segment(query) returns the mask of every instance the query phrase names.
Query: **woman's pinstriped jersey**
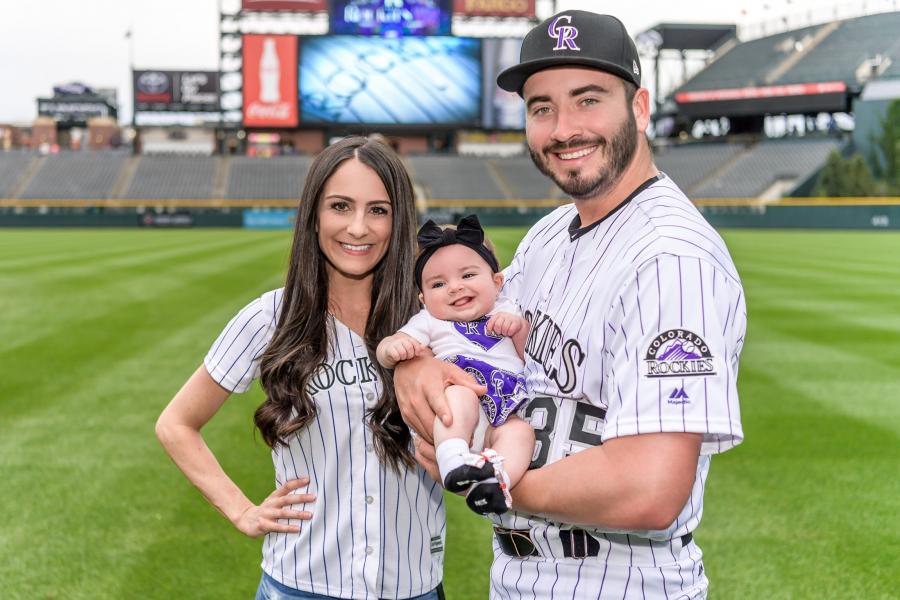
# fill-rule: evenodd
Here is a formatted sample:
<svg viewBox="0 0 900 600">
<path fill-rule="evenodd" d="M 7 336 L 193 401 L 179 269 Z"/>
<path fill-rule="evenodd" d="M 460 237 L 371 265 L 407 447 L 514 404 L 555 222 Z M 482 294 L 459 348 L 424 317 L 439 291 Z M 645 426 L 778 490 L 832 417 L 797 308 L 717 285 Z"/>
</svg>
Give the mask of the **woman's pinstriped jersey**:
<svg viewBox="0 0 900 600">
<path fill-rule="evenodd" d="M 262 567 L 270 576 L 290 587 L 333 597 L 366 599 L 415 597 L 434 589 L 442 580 L 445 519 L 442 490 L 421 468 L 401 469 L 399 474 L 381 464 L 374 450 L 371 430 L 366 424 L 366 411 L 380 398 L 381 386 L 363 339 L 332 317 L 329 324 L 332 343 L 326 360 L 308 387 L 318 409 L 316 417 L 284 445 L 277 445 L 272 452 L 275 474 L 275 489 L 287 480 L 309 475 L 309 492 L 316 495 L 315 504 L 297 507 L 314 513 L 310 521 L 290 521 L 301 526 L 300 534 L 269 533 L 264 540 Z M 269 292 L 247 305 L 229 323 L 209 351 L 204 362 L 209 373 L 223 387 L 234 392 L 245 392 L 259 375 L 259 359 L 271 339 L 280 310 L 282 289 Z"/>
</svg>

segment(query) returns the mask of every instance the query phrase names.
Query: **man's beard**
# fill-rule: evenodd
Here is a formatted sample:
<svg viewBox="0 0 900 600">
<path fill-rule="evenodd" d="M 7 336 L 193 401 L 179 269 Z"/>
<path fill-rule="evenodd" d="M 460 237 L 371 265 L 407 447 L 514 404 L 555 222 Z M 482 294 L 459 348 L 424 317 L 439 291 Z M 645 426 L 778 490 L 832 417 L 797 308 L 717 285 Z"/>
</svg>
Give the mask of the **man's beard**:
<svg viewBox="0 0 900 600">
<path fill-rule="evenodd" d="M 575 199 L 582 199 L 600 196 L 609 191 L 619 180 L 623 172 L 634 156 L 637 146 L 637 127 L 633 112 L 629 111 L 629 116 L 612 138 L 611 142 L 601 136 L 594 139 L 582 138 L 574 139 L 567 142 L 550 144 L 544 148 L 540 155 L 529 146 L 530 155 L 536 167 L 545 175 L 551 178 L 562 191 Z M 595 152 L 602 152 L 608 161 L 594 174 L 582 174 L 580 170 L 572 170 L 561 176 L 551 170 L 545 157 L 548 153 L 564 151 L 568 149 L 583 148 L 597 145 Z"/>
</svg>

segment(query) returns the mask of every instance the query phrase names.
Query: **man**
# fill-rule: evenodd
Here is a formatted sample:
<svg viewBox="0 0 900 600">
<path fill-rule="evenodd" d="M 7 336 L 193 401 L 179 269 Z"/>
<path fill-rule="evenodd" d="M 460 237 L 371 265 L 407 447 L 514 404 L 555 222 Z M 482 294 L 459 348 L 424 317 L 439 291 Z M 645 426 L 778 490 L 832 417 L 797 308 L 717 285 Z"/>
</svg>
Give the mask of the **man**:
<svg viewBox="0 0 900 600">
<path fill-rule="evenodd" d="M 514 510 L 496 521 L 491 579 L 491 598 L 705 598 L 708 583 L 693 532 L 699 523 L 711 455 L 732 448 L 742 440 L 736 381 L 746 322 L 746 312 L 740 280 L 723 241 L 673 182 L 655 168 L 645 132 L 650 116 L 648 91 L 640 86 L 641 69 L 637 52 L 623 25 L 614 17 L 575 10 L 560 12 L 532 30 L 523 41 L 520 63 L 500 74 L 497 84 L 522 96 L 526 104 L 526 136 L 534 164 L 575 200 L 539 221 L 526 235 L 505 275 L 504 293 L 519 303 L 532 328 L 524 351 L 529 401 L 521 413 L 534 427 L 537 443 L 531 468 L 512 492 Z M 459 376 L 446 367 L 424 358 L 399 370 L 396 379 L 405 419 L 427 442 L 434 413 L 448 420 L 440 383 Z M 432 448 L 420 441 L 417 452 L 427 464 Z"/>
</svg>

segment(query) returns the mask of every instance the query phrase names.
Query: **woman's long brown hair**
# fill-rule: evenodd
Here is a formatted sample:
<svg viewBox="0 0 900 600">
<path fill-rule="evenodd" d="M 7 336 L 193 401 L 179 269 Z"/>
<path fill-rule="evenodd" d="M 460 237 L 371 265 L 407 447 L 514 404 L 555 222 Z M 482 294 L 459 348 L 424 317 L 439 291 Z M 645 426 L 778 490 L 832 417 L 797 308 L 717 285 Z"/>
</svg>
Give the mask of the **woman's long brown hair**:
<svg viewBox="0 0 900 600">
<path fill-rule="evenodd" d="M 393 385 L 392 371 L 382 368 L 375 358 L 375 349 L 381 339 L 396 332 L 419 308 L 413 277 L 416 219 L 412 183 L 399 157 L 385 144 L 362 137 L 350 137 L 335 143 L 321 152 L 313 162 L 306 178 L 296 219 L 290 261 L 278 323 L 271 341 L 261 359 L 261 381 L 268 397 L 255 413 L 255 422 L 268 446 L 287 444 L 290 436 L 307 425 L 315 417 L 317 409 L 308 391 L 311 379 L 326 360 L 328 348 L 335 341 L 329 324 L 326 261 L 320 250 L 316 231 L 319 201 L 326 181 L 344 161 L 355 158 L 375 171 L 387 190 L 392 206 L 392 229 L 387 251 L 374 270 L 371 303 L 364 336 L 370 360 L 379 375 L 383 390 L 379 401 L 369 412 L 369 425 L 374 435 L 375 449 L 382 463 L 397 469 L 415 464 L 410 449 L 410 432 L 400 416 Z"/>
</svg>

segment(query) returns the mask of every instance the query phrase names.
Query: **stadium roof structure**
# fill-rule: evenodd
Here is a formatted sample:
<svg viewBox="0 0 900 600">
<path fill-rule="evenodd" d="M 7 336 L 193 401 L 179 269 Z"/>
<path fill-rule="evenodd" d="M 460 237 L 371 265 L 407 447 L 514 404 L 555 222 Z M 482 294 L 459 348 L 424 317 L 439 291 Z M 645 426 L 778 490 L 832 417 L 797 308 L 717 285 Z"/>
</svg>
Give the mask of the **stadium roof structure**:
<svg viewBox="0 0 900 600">
<path fill-rule="evenodd" d="M 867 81 L 895 72 L 900 61 L 900 12 L 889 12 L 811 26 L 745 42 L 726 49 L 704 69 L 672 93 L 679 115 L 691 118 L 728 117 L 789 113 L 848 112 L 853 97 L 858 96 Z"/>
<path fill-rule="evenodd" d="M 737 26 L 733 24 L 703 24 L 681 23 L 661 23 L 636 36 L 640 40 L 645 40 L 654 44 L 658 50 L 708 50 L 713 51 L 737 36 Z"/>
<path fill-rule="evenodd" d="M 735 43 L 737 36 L 737 25 L 729 24 L 660 23 L 636 36 L 635 40 L 642 55 L 652 58 L 654 65 L 654 90 L 660 90 L 660 64 L 664 52 L 676 53 L 682 63 L 682 70 L 685 70 L 686 50 L 705 51 L 709 53 L 722 49 L 726 44 Z M 657 114 L 661 112 L 663 107 L 663 100 L 657 93 L 655 97 Z"/>
</svg>

